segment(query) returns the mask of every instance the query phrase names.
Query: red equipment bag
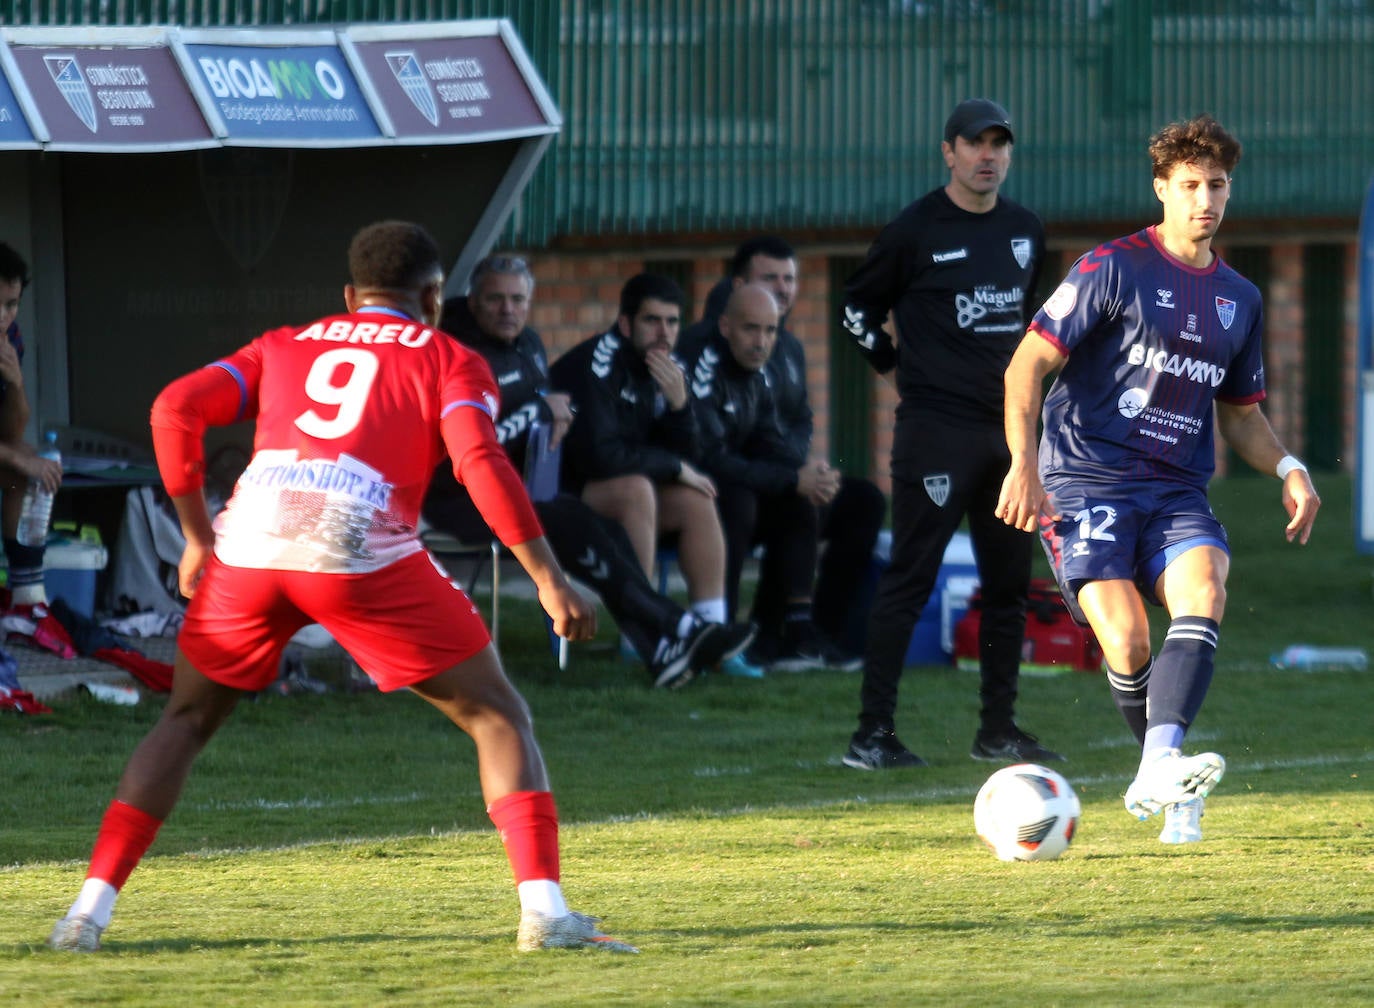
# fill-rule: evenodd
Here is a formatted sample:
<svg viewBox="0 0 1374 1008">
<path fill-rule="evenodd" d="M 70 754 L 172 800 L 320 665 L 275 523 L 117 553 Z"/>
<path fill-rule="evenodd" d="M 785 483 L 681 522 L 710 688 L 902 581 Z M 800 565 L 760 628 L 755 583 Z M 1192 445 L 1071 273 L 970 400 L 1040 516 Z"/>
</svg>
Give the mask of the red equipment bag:
<svg viewBox="0 0 1374 1008">
<path fill-rule="evenodd" d="M 1055 582 L 1045 579 L 1033 579 L 1029 591 L 1026 626 L 1021 659 L 1021 671 L 1030 674 L 1057 674 L 1067 671 L 1098 672 L 1102 665 L 1103 653 L 1091 630 L 1074 622 Z M 978 670 L 978 643 L 981 618 L 981 595 L 976 591 L 969 601 L 969 609 L 956 625 L 954 635 L 954 656 L 957 667 Z"/>
</svg>

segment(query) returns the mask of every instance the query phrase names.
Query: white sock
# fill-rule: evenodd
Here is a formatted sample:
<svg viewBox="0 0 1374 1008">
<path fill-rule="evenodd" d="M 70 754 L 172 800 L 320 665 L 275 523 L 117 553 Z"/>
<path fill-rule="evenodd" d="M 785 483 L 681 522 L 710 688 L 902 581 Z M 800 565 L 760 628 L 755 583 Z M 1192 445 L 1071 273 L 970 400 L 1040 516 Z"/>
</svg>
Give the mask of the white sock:
<svg viewBox="0 0 1374 1008">
<path fill-rule="evenodd" d="M 86 916 L 102 928 L 109 926 L 118 891 L 106 881 L 89 877 L 84 883 L 76 899 L 69 910 L 68 916 Z"/>
<path fill-rule="evenodd" d="M 522 911 L 533 910 L 551 917 L 563 917 L 569 912 L 559 883 L 551 880 L 528 880 L 517 885 Z"/>
<path fill-rule="evenodd" d="M 13 587 L 11 594 L 11 605 L 28 605 L 47 604 L 45 585 L 40 582 L 33 585 L 22 585 Z"/>
<path fill-rule="evenodd" d="M 1140 766 L 1141 771 L 1163 755 L 1171 752 L 1177 754 L 1180 750 L 1184 735 L 1183 726 L 1175 724 L 1162 724 L 1148 730 L 1142 750 Z"/>
<path fill-rule="evenodd" d="M 676 636 L 680 638 L 685 637 L 689 634 L 696 624 L 698 618 L 692 613 L 688 612 L 684 612 L 678 623 L 676 630 Z"/>
<path fill-rule="evenodd" d="M 691 610 L 704 621 L 711 623 L 726 623 L 726 603 L 723 596 L 691 602 Z"/>
</svg>

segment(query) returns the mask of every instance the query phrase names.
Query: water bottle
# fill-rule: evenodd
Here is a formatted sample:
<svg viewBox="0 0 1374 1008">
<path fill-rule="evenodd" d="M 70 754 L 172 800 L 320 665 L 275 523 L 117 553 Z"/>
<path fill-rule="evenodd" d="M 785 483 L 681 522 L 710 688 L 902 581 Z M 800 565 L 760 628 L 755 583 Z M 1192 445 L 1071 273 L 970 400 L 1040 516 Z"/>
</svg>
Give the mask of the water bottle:
<svg viewBox="0 0 1374 1008">
<path fill-rule="evenodd" d="M 1364 649 L 1355 647 L 1340 647 L 1294 644 L 1288 646 L 1280 653 L 1271 656 L 1271 662 L 1276 668 L 1300 671 L 1338 670 L 1365 671 L 1368 666 L 1368 655 Z"/>
<path fill-rule="evenodd" d="M 17 539 L 23 546 L 42 547 L 46 544 L 54 497 L 40 482 L 30 479 L 24 495 L 21 514 L 17 531 Z M 61 455 L 57 445 L 57 431 L 49 430 L 45 437 L 45 445 L 39 456 L 61 463 Z"/>
</svg>

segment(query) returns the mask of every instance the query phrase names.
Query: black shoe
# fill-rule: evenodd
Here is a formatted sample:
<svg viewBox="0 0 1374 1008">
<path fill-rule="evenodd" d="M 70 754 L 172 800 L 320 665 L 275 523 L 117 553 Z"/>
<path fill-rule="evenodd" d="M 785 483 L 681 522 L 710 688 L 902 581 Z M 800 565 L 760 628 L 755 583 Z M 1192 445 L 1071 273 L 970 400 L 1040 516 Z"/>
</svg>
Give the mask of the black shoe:
<svg viewBox="0 0 1374 1008">
<path fill-rule="evenodd" d="M 700 673 L 721 663 L 728 662 L 744 653 L 755 639 L 757 628 L 753 623 L 703 624 L 700 641 L 692 652 L 691 667 L 695 672 Z"/>
<path fill-rule="evenodd" d="M 686 635 L 661 638 L 649 667 L 656 687 L 676 689 L 686 685 L 707 667 L 735 656 L 746 648 L 753 639 L 756 628 L 751 624 L 726 624 L 710 623 L 694 620 Z"/>
<path fill-rule="evenodd" d="M 1066 757 L 1042 745 L 1037 738 L 1012 725 L 1010 729 L 991 733 L 980 730 L 977 734 L 970 751 L 971 757 L 978 760 L 1015 763 L 1020 762 L 1042 763 L 1056 761 L 1065 761 Z"/>
<path fill-rule="evenodd" d="M 745 661 L 754 666 L 766 668 L 774 661 L 782 647 L 782 643 L 776 634 L 760 630 L 755 637 L 751 645 L 744 654 Z"/>
<path fill-rule="evenodd" d="M 844 765 L 857 769 L 871 770 L 923 767 L 928 765 L 923 759 L 906 748 L 896 736 L 892 728 L 880 728 L 863 735 L 856 733 L 852 738 L 847 751 L 842 758 Z"/>
<path fill-rule="evenodd" d="M 769 671 L 798 672 L 820 669 L 853 672 L 862 668 L 863 660 L 861 656 L 849 654 L 815 628 L 809 620 L 799 626 L 789 627 L 778 653 L 768 665 Z"/>
</svg>

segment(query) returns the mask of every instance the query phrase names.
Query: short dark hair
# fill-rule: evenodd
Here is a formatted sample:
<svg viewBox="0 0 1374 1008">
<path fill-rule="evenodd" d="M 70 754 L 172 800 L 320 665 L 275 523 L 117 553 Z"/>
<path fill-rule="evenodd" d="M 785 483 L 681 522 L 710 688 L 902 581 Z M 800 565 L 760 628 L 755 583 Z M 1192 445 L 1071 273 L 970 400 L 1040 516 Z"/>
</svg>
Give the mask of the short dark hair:
<svg viewBox="0 0 1374 1008">
<path fill-rule="evenodd" d="M 363 227 L 354 237 L 349 248 L 348 258 L 351 279 L 355 287 L 371 290 L 419 291 L 431 282 L 436 272 L 443 273 L 437 243 L 421 225 L 389 219 Z"/>
<path fill-rule="evenodd" d="M 0 241 L 0 279 L 11 281 L 19 281 L 22 290 L 30 284 L 29 266 L 19 253 L 6 243 Z"/>
<path fill-rule="evenodd" d="M 681 310 L 685 309 L 686 297 L 681 287 L 670 278 L 650 273 L 640 273 L 629 279 L 622 288 L 620 296 L 619 314 L 631 318 L 635 316 L 645 300 L 653 299 L 675 304 Z"/>
<path fill-rule="evenodd" d="M 778 235 L 761 235 L 746 240 L 737 247 L 731 260 L 729 269 L 731 278 L 743 278 L 747 275 L 751 260 L 756 256 L 761 255 L 775 259 L 796 259 L 796 253 L 792 246 Z"/>
<path fill-rule="evenodd" d="M 1151 138 L 1148 149 L 1152 164 L 1153 178 L 1167 179 L 1177 165 L 1209 161 L 1219 165 L 1229 176 L 1241 157 L 1241 144 L 1211 115 L 1204 113 L 1182 122 L 1168 124 Z"/>
</svg>

